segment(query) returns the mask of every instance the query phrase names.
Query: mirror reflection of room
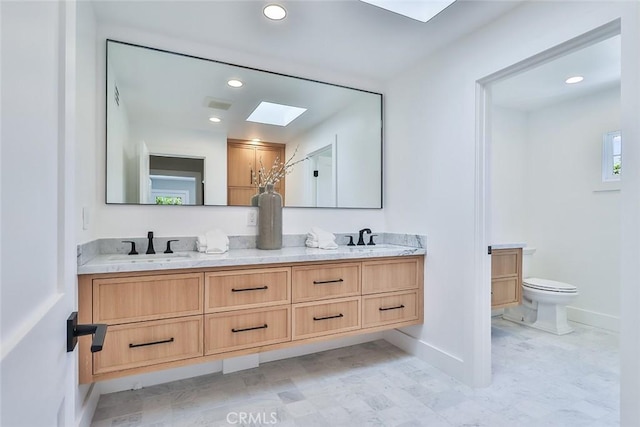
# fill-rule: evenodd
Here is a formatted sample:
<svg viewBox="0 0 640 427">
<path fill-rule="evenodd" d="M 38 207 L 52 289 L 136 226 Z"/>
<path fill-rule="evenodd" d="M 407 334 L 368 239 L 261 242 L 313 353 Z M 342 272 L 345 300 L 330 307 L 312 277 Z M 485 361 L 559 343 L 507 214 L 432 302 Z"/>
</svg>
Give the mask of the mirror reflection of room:
<svg viewBox="0 0 640 427">
<path fill-rule="evenodd" d="M 247 68 L 109 40 L 107 44 L 107 157 L 106 202 L 120 204 L 251 206 L 264 185 L 258 178 L 261 167 L 266 171 L 291 163 L 273 185 L 287 207 L 381 208 L 382 148 L 382 95 L 365 91 Z"/>
</svg>

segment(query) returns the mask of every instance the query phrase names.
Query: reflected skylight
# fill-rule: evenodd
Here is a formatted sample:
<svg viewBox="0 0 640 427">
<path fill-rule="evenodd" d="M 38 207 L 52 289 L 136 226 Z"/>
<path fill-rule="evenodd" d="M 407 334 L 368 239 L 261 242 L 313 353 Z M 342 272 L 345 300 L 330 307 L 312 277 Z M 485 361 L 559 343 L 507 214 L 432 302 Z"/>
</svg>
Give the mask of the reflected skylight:
<svg viewBox="0 0 640 427">
<path fill-rule="evenodd" d="M 281 126 L 286 126 L 307 110 L 306 108 L 296 107 L 262 101 L 246 120 L 246 121 Z"/>
</svg>

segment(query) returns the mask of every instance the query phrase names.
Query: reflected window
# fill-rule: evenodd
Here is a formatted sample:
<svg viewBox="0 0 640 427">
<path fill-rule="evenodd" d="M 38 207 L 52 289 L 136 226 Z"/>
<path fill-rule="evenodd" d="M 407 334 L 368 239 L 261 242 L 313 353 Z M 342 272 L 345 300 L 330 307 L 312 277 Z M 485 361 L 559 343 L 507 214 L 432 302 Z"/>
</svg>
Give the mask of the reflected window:
<svg viewBox="0 0 640 427">
<path fill-rule="evenodd" d="M 603 140 L 602 172 L 602 181 L 605 182 L 620 181 L 621 165 L 621 161 L 622 157 L 621 152 L 621 134 L 619 130 L 605 133 Z"/>
</svg>

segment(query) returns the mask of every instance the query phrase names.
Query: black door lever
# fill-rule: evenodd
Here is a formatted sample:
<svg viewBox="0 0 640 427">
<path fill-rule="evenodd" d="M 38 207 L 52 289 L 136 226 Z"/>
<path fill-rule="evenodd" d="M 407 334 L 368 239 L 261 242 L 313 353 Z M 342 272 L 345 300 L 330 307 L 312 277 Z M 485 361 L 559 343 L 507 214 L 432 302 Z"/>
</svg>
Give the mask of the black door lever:
<svg viewBox="0 0 640 427">
<path fill-rule="evenodd" d="M 98 352 L 102 350 L 107 330 L 107 324 L 78 324 L 77 321 L 78 313 L 73 311 L 67 320 L 67 352 L 73 351 L 77 343 L 77 336 L 94 335 L 91 347 L 91 352 Z"/>
</svg>

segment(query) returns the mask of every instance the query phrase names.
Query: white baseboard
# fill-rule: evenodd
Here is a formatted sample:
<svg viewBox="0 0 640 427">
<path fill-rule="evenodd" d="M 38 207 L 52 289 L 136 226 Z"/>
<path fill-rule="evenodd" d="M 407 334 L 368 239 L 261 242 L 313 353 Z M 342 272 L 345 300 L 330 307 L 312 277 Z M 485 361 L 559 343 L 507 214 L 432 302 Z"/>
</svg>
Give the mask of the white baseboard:
<svg viewBox="0 0 640 427">
<path fill-rule="evenodd" d="M 93 416 L 97 407 L 100 396 L 99 387 L 96 387 L 95 383 L 91 384 L 87 393 L 83 401 L 81 412 L 77 420 L 76 427 L 90 427 Z"/>
<path fill-rule="evenodd" d="M 463 360 L 423 341 L 413 337 L 399 330 L 384 331 L 384 339 L 395 346 L 443 371 L 454 378 L 464 381 L 464 364 Z"/>
<path fill-rule="evenodd" d="M 567 318 L 572 321 L 612 331 L 619 332 L 620 328 L 620 320 L 619 316 L 615 316 L 569 306 L 567 308 Z"/>
</svg>

